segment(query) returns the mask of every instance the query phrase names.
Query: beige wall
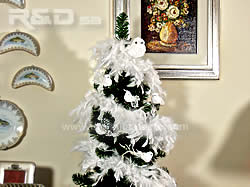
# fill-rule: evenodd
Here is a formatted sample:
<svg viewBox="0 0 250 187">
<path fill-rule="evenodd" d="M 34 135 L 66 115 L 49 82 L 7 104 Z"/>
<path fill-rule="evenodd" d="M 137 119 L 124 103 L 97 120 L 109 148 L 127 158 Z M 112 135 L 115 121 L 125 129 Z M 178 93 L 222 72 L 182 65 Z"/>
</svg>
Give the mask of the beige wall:
<svg viewBox="0 0 250 187">
<path fill-rule="evenodd" d="M 71 147 L 82 137 L 72 130 L 66 131 L 62 127 L 71 124 L 71 118 L 67 115 L 73 108 L 77 106 L 84 95 L 91 88 L 89 81 L 91 70 L 88 64 L 90 54 L 88 48 L 92 46 L 98 41 L 108 37 L 109 23 L 108 1 L 98 0 L 70 1 L 44 0 L 42 1 L 28 1 L 28 9 L 35 8 L 73 8 L 77 16 L 99 16 L 103 18 L 102 26 L 80 26 L 76 24 L 70 27 L 42 27 L 33 31 L 27 30 L 21 24 L 18 29 L 34 34 L 39 40 L 42 48 L 41 56 L 37 58 L 22 52 L 14 52 L 0 56 L 0 93 L 1 99 L 7 99 L 17 103 L 24 111 L 28 120 L 28 126 L 27 133 L 20 145 L 12 149 L 0 153 L 0 160 L 11 160 L 34 161 L 38 168 L 38 182 L 44 183 L 49 187 L 72 187 L 71 174 L 80 170 L 78 166 L 82 156 L 78 153 L 71 153 Z M 243 0 L 239 3 L 233 0 L 226 0 L 221 2 L 221 79 L 217 81 L 164 81 L 163 85 L 168 91 L 168 104 L 162 108 L 161 114 L 172 116 L 178 123 L 187 125 L 189 129 L 181 132 L 175 148 L 167 159 L 160 161 L 164 165 L 168 166 L 173 176 L 175 176 L 180 187 L 225 187 L 248 186 L 250 182 L 249 178 L 250 172 L 250 129 L 249 125 L 250 101 L 250 73 L 249 50 L 250 36 L 249 11 L 250 1 Z M 12 78 L 19 69 L 32 64 L 42 67 L 48 70 L 55 80 L 56 88 L 54 92 L 49 92 L 39 87 L 31 86 L 13 90 L 10 85 Z M 12 31 L 17 27 L 8 26 L 8 6 L 0 4 L 0 32 Z"/>
</svg>

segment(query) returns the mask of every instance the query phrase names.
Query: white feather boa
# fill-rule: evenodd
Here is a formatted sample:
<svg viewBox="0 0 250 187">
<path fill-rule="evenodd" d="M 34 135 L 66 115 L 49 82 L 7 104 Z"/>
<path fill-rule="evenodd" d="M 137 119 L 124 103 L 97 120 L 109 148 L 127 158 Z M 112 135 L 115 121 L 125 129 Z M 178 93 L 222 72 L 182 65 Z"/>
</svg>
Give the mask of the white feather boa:
<svg viewBox="0 0 250 187">
<path fill-rule="evenodd" d="M 124 42 L 115 40 L 108 40 L 103 42 L 98 43 L 96 47 L 92 49 L 93 53 L 92 59 L 95 59 L 97 63 L 96 67 L 95 72 L 94 82 L 101 84 L 103 77 L 103 70 L 108 68 L 112 68 L 112 71 L 110 73 L 111 76 L 119 76 L 124 70 L 127 74 L 135 77 L 136 83 L 139 86 L 143 82 L 147 83 L 151 89 L 153 93 L 157 93 L 164 98 L 165 94 L 161 87 L 161 82 L 158 74 L 153 67 L 151 60 L 144 60 L 141 58 L 134 58 L 129 55 L 124 48 Z"/>
<path fill-rule="evenodd" d="M 136 140 L 143 136 L 147 136 L 151 145 L 152 143 L 156 154 L 158 148 L 165 151 L 167 154 L 173 148 L 176 140 L 178 125 L 173 122 L 170 118 L 166 117 L 161 117 L 158 115 L 154 117 L 150 118 L 141 109 L 133 111 L 127 110 L 122 107 L 115 102 L 112 97 L 108 98 L 99 93 L 91 91 L 86 95 L 85 99 L 76 109 L 72 111 L 72 115 L 75 115 L 75 122 L 80 124 L 82 126 L 81 131 L 85 131 L 89 127 L 91 118 L 92 110 L 92 106 L 100 107 L 101 116 L 106 112 L 110 112 L 115 119 L 114 127 L 115 131 L 112 135 L 115 137 L 122 133 L 128 133 L 130 138 L 134 138 Z"/>
<path fill-rule="evenodd" d="M 130 161 L 123 160 L 120 156 L 116 155 L 106 159 L 101 159 L 96 156 L 95 151 L 95 147 L 100 147 L 105 148 L 103 147 L 107 146 L 94 140 L 88 141 L 83 141 L 78 144 L 75 148 L 75 150 L 80 151 L 85 153 L 85 158 L 82 164 L 82 171 L 85 172 L 89 170 L 89 168 L 93 168 L 97 166 L 103 169 L 101 173 L 95 173 L 92 177 L 96 182 L 95 184 L 102 180 L 106 173 L 111 169 L 115 172 L 115 177 L 118 182 L 125 177 L 133 184 L 137 187 L 176 187 L 175 180 L 165 171 L 161 169 L 155 165 L 151 166 L 137 166 Z"/>
<path fill-rule="evenodd" d="M 155 152 L 157 155 L 157 149 L 164 150 L 167 154 L 173 148 L 176 140 L 178 125 L 173 122 L 169 117 L 161 117 L 157 115 L 152 117 L 149 116 L 141 109 L 133 111 L 127 110 L 121 105 L 117 104 L 112 97 L 106 98 L 101 91 L 98 92 L 94 90 L 87 93 L 84 100 L 80 104 L 72 113 L 75 117 L 75 122 L 82 125 L 81 131 L 85 131 L 90 126 L 92 110 L 93 106 L 100 107 L 100 117 L 106 112 L 110 112 L 115 119 L 114 128 L 115 130 L 111 136 L 117 137 L 122 133 L 127 133 L 129 134 L 128 138 L 132 138 L 135 142 L 145 135 L 148 138 L 146 143 L 150 143 L 152 145 Z M 102 179 L 108 170 L 109 169 L 113 169 L 117 181 L 126 176 L 136 187 L 176 187 L 176 184 L 173 178 L 169 176 L 167 172 L 159 168 L 155 165 L 151 166 L 138 166 L 129 161 L 125 160 L 117 154 L 116 155 L 106 159 L 101 159 L 97 157 L 95 151 L 96 147 L 108 148 L 104 144 L 90 138 L 89 140 L 80 142 L 74 149 L 74 150 L 86 153 L 82 165 L 82 171 L 84 172 L 93 167 L 98 166 L 103 169 L 102 173 L 95 173 L 93 177 L 97 182 Z M 165 93 L 161 87 L 161 82 L 157 73 L 153 67 L 152 62 L 138 58 L 133 58 L 126 53 L 123 41 L 108 40 L 98 44 L 93 50 L 93 57 L 97 62 L 94 79 L 95 83 L 102 85 L 104 78 L 105 78 L 103 73 L 105 69 L 110 68 L 113 70 L 108 74 L 117 78 L 125 71 L 129 75 L 134 76 L 134 84 L 138 86 L 145 82 L 150 88 L 152 93 L 157 93 L 160 97 L 164 97 Z"/>
</svg>

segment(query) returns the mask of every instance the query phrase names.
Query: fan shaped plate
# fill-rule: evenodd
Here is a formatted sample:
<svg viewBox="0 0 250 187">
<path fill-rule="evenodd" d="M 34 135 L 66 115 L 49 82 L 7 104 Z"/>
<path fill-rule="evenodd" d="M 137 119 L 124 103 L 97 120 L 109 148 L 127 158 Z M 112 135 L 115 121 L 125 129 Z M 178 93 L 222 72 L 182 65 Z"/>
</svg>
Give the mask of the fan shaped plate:
<svg viewBox="0 0 250 187">
<path fill-rule="evenodd" d="M 16 32 L 7 33 L 9 34 L 4 35 L 0 41 L 0 54 L 2 54 L 13 51 L 19 50 L 27 52 L 35 56 L 39 56 L 40 54 L 40 46 L 38 41 L 31 35 L 27 33 L 18 31 L 14 31 Z"/>
<path fill-rule="evenodd" d="M 48 90 L 49 91 L 53 91 L 54 89 L 54 82 L 50 74 L 45 70 L 39 67 L 35 66 L 27 66 L 18 71 L 15 76 L 12 82 L 12 87 L 15 89 L 25 86 L 30 85 L 36 85 L 44 88 Z"/>
<path fill-rule="evenodd" d="M 24 9 L 26 6 L 26 1 L 24 0 L 0 0 L 0 3 L 7 3 L 13 5 L 18 8 Z"/>
</svg>

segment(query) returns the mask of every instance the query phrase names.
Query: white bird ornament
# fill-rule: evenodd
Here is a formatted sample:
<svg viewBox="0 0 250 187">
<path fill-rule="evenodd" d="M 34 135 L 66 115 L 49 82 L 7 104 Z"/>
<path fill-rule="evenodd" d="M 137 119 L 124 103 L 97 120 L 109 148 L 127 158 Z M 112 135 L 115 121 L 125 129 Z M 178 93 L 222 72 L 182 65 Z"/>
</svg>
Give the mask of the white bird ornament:
<svg viewBox="0 0 250 187">
<path fill-rule="evenodd" d="M 124 90 L 125 92 L 124 99 L 126 102 L 130 102 L 132 107 L 136 108 L 137 106 L 138 108 L 138 103 L 140 100 L 139 96 L 133 96 L 130 91 L 126 90 Z"/>
<path fill-rule="evenodd" d="M 145 41 L 142 38 L 138 37 L 134 39 L 133 39 L 131 44 L 126 48 L 127 53 L 132 57 L 137 58 L 143 57 L 146 51 Z"/>
<path fill-rule="evenodd" d="M 152 97 L 151 99 L 153 104 L 157 104 L 164 105 L 165 103 L 163 99 L 162 100 L 162 96 L 161 98 L 158 93 L 154 93 L 153 92 Z"/>
</svg>

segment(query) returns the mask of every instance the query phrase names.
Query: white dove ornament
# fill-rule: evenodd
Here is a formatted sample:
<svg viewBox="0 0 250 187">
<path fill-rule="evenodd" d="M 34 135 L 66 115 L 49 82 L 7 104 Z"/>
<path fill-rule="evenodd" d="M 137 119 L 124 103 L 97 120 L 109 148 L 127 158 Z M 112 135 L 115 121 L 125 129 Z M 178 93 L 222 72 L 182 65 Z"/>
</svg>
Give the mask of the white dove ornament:
<svg viewBox="0 0 250 187">
<path fill-rule="evenodd" d="M 100 135 L 104 135 L 106 132 L 103 128 L 101 124 L 99 123 L 97 123 L 96 126 L 95 131 L 96 129 L 96 133 Z"/>
<path fill-rule="evenodd" d="M 131 56 L 135 58 L 138 58 L 144 56 L 145 52 L 146 52 L 146 48 L 144 40 L 138 37 L 134 39 L 133 40 L 130 46 L 127 47 L 127 53 Z"/>
<path fill-rule="evenodd" d="M 152 102 L 153 104 L 157 104 L 164 105 L 165 104 L 164 100 L 160 97 L 158 93 L 153 93 L 152 96 Z"/>
<path fill-rule="evenodd" d="M 132 107 L 134 108 L 138 107 L 138 102 L 140 101 L 140 97 L 138 96 L 133 96 L 130 91 L 126 90 L 123 90 L 126 92 L 124 96 L 124 100 L 127 102 L 130 102 Z"/>
<path fill-rule="evenodd" d="M 151 161 L 153 157 L 153 153 L 151 152 L 144 153 L 139 151 L 137 154 L 139 155 L 137 156 L 140 156 L 142 160 L 143 160 L 148 163 L 149 162 Z"/>
<path fill-rule="evenodd" d="M 112 81 L 110 77 L 110 75 L 105 75 L 104 78 L 103 82 L 103 86 L 108 87 L 112 85 Z"/>
<path fill-rule="evenodd" d="M 126 92 L 124 96 L 124 100 L 127 102 L 134 102 L 135 101 L 135 97 L 132 95 L 130 91 L 126 90 L 123 90 Z"/>
</svg>

